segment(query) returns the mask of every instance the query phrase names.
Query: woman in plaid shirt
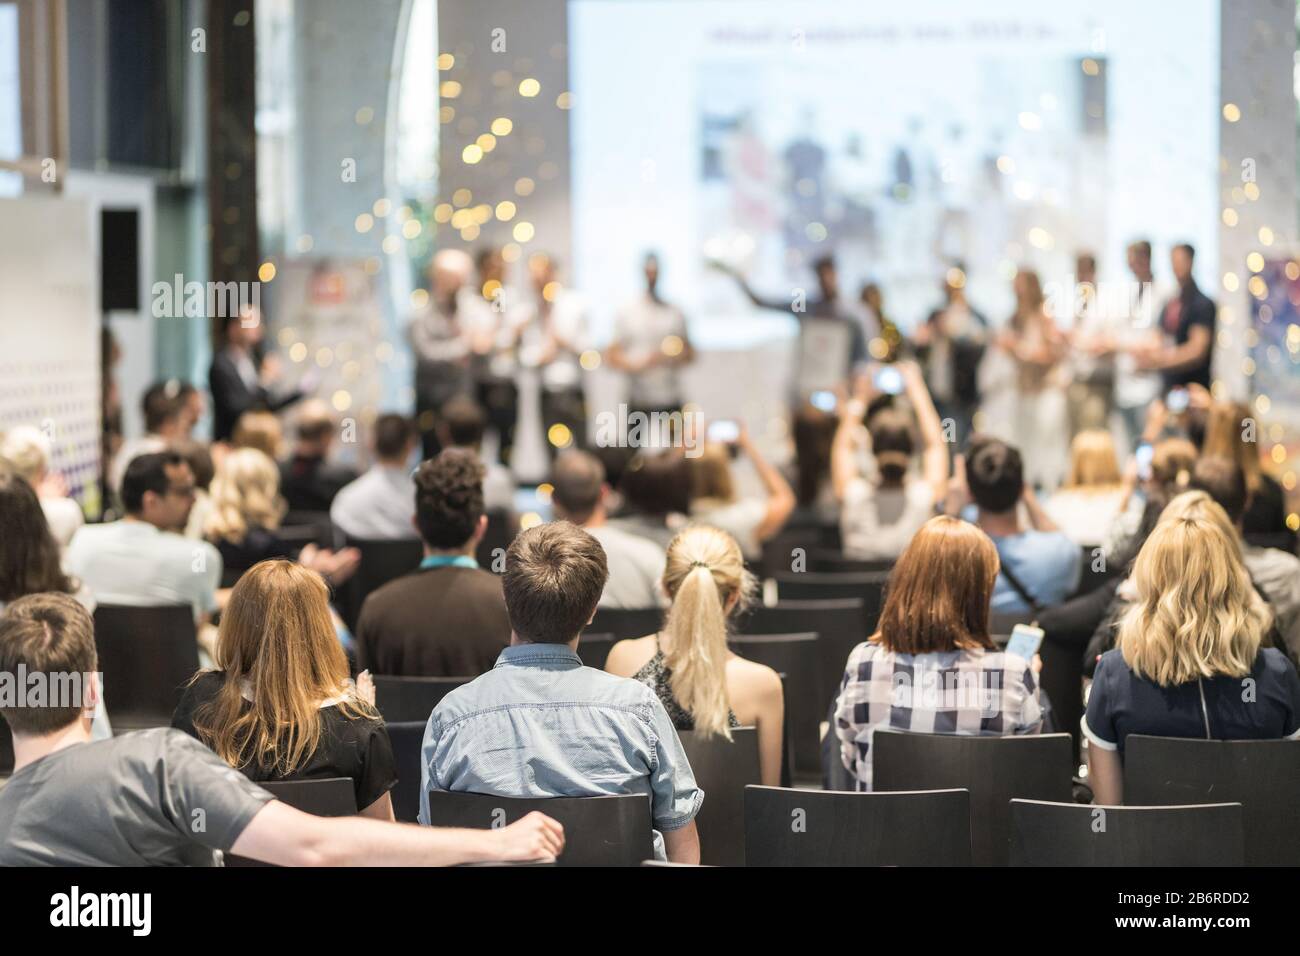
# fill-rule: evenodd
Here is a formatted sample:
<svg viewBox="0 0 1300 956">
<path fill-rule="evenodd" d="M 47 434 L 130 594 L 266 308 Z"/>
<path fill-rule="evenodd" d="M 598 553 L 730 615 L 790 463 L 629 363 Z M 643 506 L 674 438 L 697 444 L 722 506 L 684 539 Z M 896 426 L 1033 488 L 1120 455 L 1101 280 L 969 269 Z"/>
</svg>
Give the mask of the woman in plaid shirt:
<svg viewBox="0 0 1300 956">
<path fill-rule="evenodd" d="M 844 765 L 855 777 L 858 790 L 871 790 L 871 740 L 878 727 L 899 731 L 977 735 L 1037 734 L 1042 724 L 1037 675 L 1042 663 L 1036 655 L 1032 662 L 997 650 L 989 632 L 990 602 L 1000 566 L 993 541 L 975 525 L 941 515 L 926 522 L 897 561 L 892 573 L 877 633 L 850 653 L 836 707 L 836 729 Z"/>
</svg>

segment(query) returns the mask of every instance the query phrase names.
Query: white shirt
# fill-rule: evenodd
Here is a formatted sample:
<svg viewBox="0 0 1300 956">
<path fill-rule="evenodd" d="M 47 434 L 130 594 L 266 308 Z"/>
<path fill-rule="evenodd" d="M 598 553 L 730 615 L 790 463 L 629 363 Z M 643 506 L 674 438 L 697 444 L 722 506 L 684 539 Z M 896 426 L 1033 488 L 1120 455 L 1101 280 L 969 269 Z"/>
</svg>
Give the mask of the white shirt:
<svg viewBox="0 0 1300 956">
<path fill-rule="evenodd" d="M 647 294 L 624 306 L 615 318 L 614 340 L 630 363 L 639 363 L 655 355 L 662 355 L 665 339 L 674 336 L 686 340 L 686 320 L 678 308 L 653 299 Z M 676 364 L 661 364 L 629 376 L 629 403 L 647 408 L 665 408 L 674 406 L 681 401 L 680 371 Z"/>
<path fill-rule="evenodd" d="M 858 560 L 884 560 L 898 557 L 924 523 L 934 515 L 934 491 L 924 479 L 909 475 L 901 488 L 882 488 L 865 478 L 855 478 L 847 485 L 841 510 L 841 532 L 844 556 Z"/>
<path fill-rule="evenodd" d="M 122 520 L 107 524 L 83 526 L 73 537 L 64 562 L 68 572 L 81 580 L 100 604 L 143 606 L 169 604 L 192 604 L 196 618 L 214 610 L 223 566 L 219 551 L 208 542 L 192 540 L 171 532 L 163 532 L 142 520 Z"/>
<path fill-rule="evenodd" d="M 1116 356 L 1116 404 L 1123 408 L 1138 408 L 1147 406 L 1160 395 L 1163 381 L 1159 371 L 1140 371 L 1137 367 L 1137 359 L 1121 350 Z M 1161 304 L 1163 300 L 1153 282 L 1139 298 L 1120 332 L 1120 347 L 1134 345 L 1148 340 L 1160 330 Z"/>
<path fill-rule="evenodd" d="M 142 436 L 125 440 L 113 460 L 108 476 L 111 490 L 119 492 L 126 471 L 131 461 L 142 455 L 158 453 L 167 450 L 167 441 L 156 434 L 147 434 Z"/>
<path fill-rule="evenodd" d="M 65 549 L 78 529 L 85 523 L 84 515 L 79 504 L 71 498 L 53 497 L 39 499 L 51 533 L 61 548 Z"/>
<path fill-rule="evenodd" d="M 378 464 L 339 490 L 331 505 L 330 518 L 333 524 L 352 538 L 371 540 L 409 539 L 418 536 L 412 521 L 415 511 L 415 485 L 407 468 Z"/>
<path fill-rule="evenodd" d="M 1122 489 L 1095 491 L 1065 488 L 1056 492 L 1045 503 L 1044 510 L 1061 531 L 1081 546 L 1100 547 L 1106 543 L 1110 530 L 1119 518 L 1125 495 Z"/>
<path fill-rule="evenodd" d="M 540 370 L 543 389 L 556 391 L 579 387 L 583 378 L 578 356 L 585 347 L 587 333 L 585 298 L 578 293 L 565 289 L 558 294 L 550 309 L 550 327 L 559 341 L 559 348 Z M 534 301 L 520 307 L 514 319 L 522 328 L 520 346 L 518 354 L 520 365 L 534 369 L 541 365 L 547 341 L 546 328 Z"/>
<path fill-rule="evenodd" d="M 659 586 L 666 562 L 665 551 L 651 540 L 609 525 L 603 525 L 584 529 L 600 542 L 606 554 L 609 576 L 599 602 L 601 607 L 634 609 L 666 606 L 666 598 Z"/>
<path fill-rule="evenodd" d="M 763 498 L 744 498 L 730 503 L 719 503 L 705 500 L 693 507 L 691 516 L 694 523 L 709 525 L 728 532 L 736 540 L 747 559 L 755 560 L 761 557 L 762 546 L 756 534 L 767 513 L 767 500 Z"/>
</svg>

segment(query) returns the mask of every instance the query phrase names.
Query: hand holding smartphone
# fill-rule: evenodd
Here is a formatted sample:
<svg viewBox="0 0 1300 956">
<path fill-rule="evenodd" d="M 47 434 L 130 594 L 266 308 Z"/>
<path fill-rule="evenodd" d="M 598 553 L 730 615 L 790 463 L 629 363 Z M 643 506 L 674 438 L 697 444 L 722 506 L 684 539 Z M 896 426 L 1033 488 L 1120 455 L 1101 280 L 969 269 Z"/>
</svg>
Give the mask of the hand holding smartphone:
<svg viewBox="0 0 1300 956">
<path fill-rule="evenodd" d="M 1044 631 L 1040 628 L 1031 625 L 1017 624 L 1013 629 L 1006 648 L 1006 652 L 1020 657 L 1032 664 L 1034 656 L 1038 653 L 1044 638 Z"/>
</svg>

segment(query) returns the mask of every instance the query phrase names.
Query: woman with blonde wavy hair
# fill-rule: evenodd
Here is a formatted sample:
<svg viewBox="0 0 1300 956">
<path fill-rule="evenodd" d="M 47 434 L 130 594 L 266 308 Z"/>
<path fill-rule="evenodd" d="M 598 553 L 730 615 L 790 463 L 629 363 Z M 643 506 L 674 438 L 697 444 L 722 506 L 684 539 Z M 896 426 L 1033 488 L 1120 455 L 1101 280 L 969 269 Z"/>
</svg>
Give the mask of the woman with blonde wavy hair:
<svg viewBox="0 0 1300 956">
<path fill-rule="evenodd" d="M 218 670 L 198 672 L 187 687 L 173 717 L 172 726 L 194 736 L 254 781 L 347 777 L 353 782 L 357 805 L 363 815 L 385 819 L 394 818 L 389 791 L 396 782 L 395 763 L 387 731 L 374 706 L 374 687 L 366 671 L 354 686 L 331 619 L 326 585 L 318 574 L 287 560 L 261 562 L 241 577 L 222 616 L 216 654 Z"/>
<path fill-rule="evenodd" d="M 668 547 L 662 585 L 672 602 L 663 629 L 655 635 L 619 642 L 611 649 L 605 669 L 613 674 L 642 681 L 655 690 L 677 729 L 731 738 L 731 728 L 754 725 L 758 730 L 761 778 L 764 785 L 779 785 L 784 704 L 780 677 L 770 668 L 737 656 L 727 646 L 729 619 L 748 604 L 757 585 L 745 567 L 740 547 L 731 535 L 714 527 L 694 524 L 677 534 Z"/>
<path fill-rule="evenodd" d="M 223 561 L 223 586 L 230 586 L 243 573 L 261 561 L 282 558 L 295 560 L 320 573 L 330 585 L 340 584 L 354 573 L 359 562 L 359 552 L 354 548 L 341 549 L 337 553 L 308 544 L 300 550 L 276 533 L 286 509 L 279 492 L 280 473 L 274 462 L 264 453 L 254 448 L 238 448 L 223 455 L 209 489 L 210 512 L 204 526 L 204 536 L 218 549 Z"/>
<path fill-rule="evenodd" d="M 1202 491 L 1181 494 L 1171 502 L 1137 556 L 1131 578 L 1136 598 L 1120 621 L 1116 648 L 1103 654 L 1097 666 L 1082 729 L 1088 740 L 1090 780 L 1097 804 L 1122 803 L 1122 758 L 1126 736 L 1133 734 L 1210 739 L 1267 739 L 1300 737 L 1300 680 L 1293 665 L 1280 650 L 1262 646 L 1271 622 L 1271 613 L 1256 591 L 1242 560 L 1237 535 L 1225 511 Z"/>
</svg>

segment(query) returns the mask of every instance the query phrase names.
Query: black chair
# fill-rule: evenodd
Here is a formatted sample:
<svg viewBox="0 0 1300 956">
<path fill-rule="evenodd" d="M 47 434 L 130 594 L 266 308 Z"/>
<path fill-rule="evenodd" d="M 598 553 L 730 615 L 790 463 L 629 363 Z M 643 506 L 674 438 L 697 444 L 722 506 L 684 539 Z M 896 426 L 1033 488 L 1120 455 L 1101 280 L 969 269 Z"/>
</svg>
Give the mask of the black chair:
<svg viewBox="0 0 1300 956">
<path fill-rule="evenodd" d="M 746 861 L 748 866 L 967 866 L 971 865 L 970 794 L 962 789 L 915 792 L 871 793 L 831 792 L 749 786 L 745 792 Z"/>
<path fill-rule="evenodd" d="M 104 702 L 116 732 L 169 725 L 185 686 L 199 668 L 199 661 L 193 609 L 191 605 L 121 606 L 100 604 L 93 614 L 99 669 L 103 675 Z"/>
<path fill-rule="evenodd" d="M 762 577 L 772 576 L 780 572 L 790 572 L 799 550 L 806 556 L 811 552 L 837 552 L 841 549 L 839 525 L 816 522 L 797 523 L 792 520 L 778 533 L 762 543 L 762 555 L 756 571 Z"/>
<path fill-rule="evenodd" d="M 376 707 L 386 722 L 427 722 L 433 710 L 448 693 L 474 679 L 470 677 L 409 677 L 386 675 L 375 675 Z"/>
<path fill-rule="evenodd" d="M 355 574 L 342 586 L 339 603 L 345 620 L 353 630 L 367 596 L 387 583 L 418 568 L 423 556 L 423 544 L 418 538 L 402 539 L 359 539 L 348 536 L 346 545 L 360 550 L 360 563 Z"/>
<path fill-rule="evenodd" d="M 1245 864 L 1251 866 L 1300 864 L 1300 740 L 1225 741 L 1129 735 L 1125 741 L 1124 800 L 1136 805 L 1157 806 L 1234 802 L 1242 804 L 1245 839 Z"/>
<path fill-rule="evenodd" d="M 598 607 L 594 618 L 588 628 L 592 633 L 608 634 L 617 640 L 621 639 L 642 637 L 656 633 L 662 628 L 665 610 L 658 608 L 637 608 L 631 609 Z"/>
<path fill-rule="evenodd" d="M 504 570 L 503 556 L 519 530 L 518 519 L 512 512 L 493 508 L 487 512 L 488 521 L 486 530 L 477 547 L 476 558 L 481 567 L 497 572 Z"/>
<path fill-rule="evenodd" d="M 892 570 L 896 559 L 855 559 L 844 556 L 842 552 L 825 549 L 810 549 L 807 553 L 807 571 L 825 573 L 887 573 Z"/>
<path fill-rule="evenodd" d="M 1014 799 L 1010 801 L 1010 864 L 1016 866 L 1089 867 L 1159 867 L 1242 866 L 1244 841 L 1241 804 L 1225 803 L 1175 807 L 1097 806 Z"/>
<path fill-rule="evenodd" d="M 641 794 L 564 798 L 516 798 L 464 792 L 435 791 L 429 793 L 430 821 L 433 826 L 463 827 L 484 829 L 508 825 L 536 809 L 563 824 L 567 846 L 556 863 L 561 866 L 636 866 L 653 855 L 649 796 Z"/>
<path fill-rule="evenodd" d="M 794 771 L 798 773 L 820 774 L 819 736 L 818 730 L 825 708 L 821 685 L 819 658 L 819 637 L 815 632 L 771 635 L 734 635 L 728 640 L 732 650 L 740 656 L 765 665 L 784 675 L 785 707 L 789 730 L 786 743 L 791 749 Z"/>
<path fill-rule="evenodd" d="M 290 510 L 284 515 L 277 533 L 280 537 L 299 546 L 311 543 L 327 548 L 334 548 L 338 541 L 338 533 L 332 522 L 328 511 Z"/>
<path fill-rule="evenodd" d="M 875 791 L 904 791 L 961 788 L 970 790 L 972 857 L 974 865 L 1006 865 L 1008 861 L 1009 801 L 1014 798 L 1066 802 L 1072 799 L 1072 752 L 1069 734 L 1007 736 L 1003 737 L 944 734 L 900 733 L 879 728 L 872 739 L 872 786 Z"/>
<path fill-rule="evenodd" d="M 1005 645 L 1007 639 L 1017 624 L 1030 624 L 1036 616 L 1030 612 L 999 612 L 995 611 L 990 613 L 990 632 L 996 642 L 1000 645 Z"/>
<path fill-rule="evenodd" d="M 427 721 L 411 721 L 407 722 L 387 722 L 386 726 L 393 752 L 398 780 L 390 792 L 395 817 L 399 822 L 417 823 L 419 804 L 419 791 L 421 783 L 421 750 Z"/>
<path fill-rule="evenodd" d="M 830 573 L 806 572 L 783 572 L 775 575 L 779 603 L 801 600 L 824 600 L 850 598 L 858 598 L 863 600 L 867 630 L 874 630 L 882 608 L 884 589 L 889 576 L 887 572 Z"/>
<path fill-rule="evenodd" d="M 353 780 L 346 778 L 329 778 L 265 782 L 258 782 L 260 786 L 272 793 L 277 799 L 296 809 L 316 816 L 329 817 L 341 817 L 357 815 L 357 810 Z M 225 865 L 229 867 L 258 867 L 270 865 L 252 859 L 226 854 Z"/>
<path fill-rule="evenodd" d="M 7 776 L 13 772 L 15 761 L 12 734 L 4 718 L 0 716 L 0 777 Z"/>
<path fill-rule="evenodd" d="M 758 730 L 752 727 L 732 728 L 732 741 L 718 735 L 704 737 L 693 731 L 681 731 L 679 736 L 697 783 L 707 796 L 696 818 L 701 848 L 701 863 L 716 866 L 745 866 L 744 803 L 746 786 L 761 783 Z"/>
<path fill-rule="evenodd" d="M 849 653 L 859 644 L 866 640 L 870 633 L 863 600 L 859 597 L 816 601 L 783 601 L 772 607 L 755 607 L 738 622 L 737 627 L 742 634 L 776 634 L 815 631 L 819 636 L 818 648 L 822 673 L 820 693 L 827 697 L 837 696 Z"/>
<path fill-rule="evenodd" d="M 584 633 L 580 637 L 578 648 L 578 654 L 584 665 L 595 669 L 604 670 L 609 653 L 615 643 L 620 639 L 611 634 L 601 633 Z"/>
</svg>

